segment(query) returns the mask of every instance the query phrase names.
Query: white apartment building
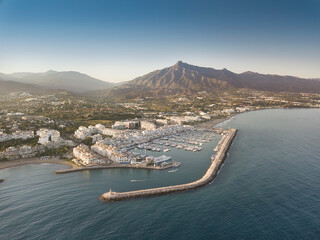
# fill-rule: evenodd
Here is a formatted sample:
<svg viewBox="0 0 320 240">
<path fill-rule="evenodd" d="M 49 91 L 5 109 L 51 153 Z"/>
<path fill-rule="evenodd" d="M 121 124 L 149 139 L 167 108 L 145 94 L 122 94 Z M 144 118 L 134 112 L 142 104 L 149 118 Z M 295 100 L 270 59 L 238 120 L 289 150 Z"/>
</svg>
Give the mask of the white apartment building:
<svg viewBox="0 0 320 240">
<path fill-rule="evenodd" d="M 39 137 L 38 143 L 45 145 L 51 143 L 61 143 L 60 132 L 56 130 L 41 128 L 43 129 L 38 130 L 37 133 L 37 134 Z"/>
<path fill-rule="evenodd" d="M 80 144 L 80 145 L 74 148 L 73 149 L 73 155 L 79 160 L 81 164 L 86 165 L 101 163 L 103 162 L 102 159 L 101 159 L 88 148 L 89 147 L 83 144 Z"/>
</svg>

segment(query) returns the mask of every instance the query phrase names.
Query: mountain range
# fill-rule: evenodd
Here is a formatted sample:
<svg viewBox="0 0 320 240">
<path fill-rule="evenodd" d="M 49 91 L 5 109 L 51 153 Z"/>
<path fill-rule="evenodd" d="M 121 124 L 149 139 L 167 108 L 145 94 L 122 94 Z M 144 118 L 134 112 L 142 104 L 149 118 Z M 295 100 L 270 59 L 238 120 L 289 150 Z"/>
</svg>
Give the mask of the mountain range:
<svg viewBox="0 0 320 240">
<path fill-rule="evenodd" d="M 58 89 L 65 90 L 78 93 L 83 92 L 109 88 L 115 86 L 115 84 L 96 79 L 85 74 L 73 71 L 66 71 L 60 72 L 51 70 L 43 73 L 34 73 L 22 72 L 10 74 L 6 74 L 0 73 L 0 79 L 3 80 L 19 82 L 21 83 L 37 85 L 45 88 L 52 89 Z"/>
<path fill-rule="evenodd" d="M 185 93 L 190 94 L 202 91 L 212 92 L 236 88 L 246 88 L 263 91 L 288 92 L 297 92 L 320 93 L 320 83 L 319 79 L 305 79 L 296 77 L 265 74 L 261 74 L 253 72 L 246 72 L 239 74 L 230 71 L 226 69 L 218 70 L 210 68 L 194 66 L 180 61 L 174 65 L 160 70 L 157 70 L 127 82 L 124 84 L 106 91 L 106 95 L 129 95 L 133 96 L 148 95 L 155 95 L 153 94 L 163 95 Z"/>
<path fill-rule="evenodd" d="M 55 90 L 51 89 L 47 89 L 43 87 L 36 85 L 18 82 L 10 80 L 9 81 L 0 79 L 0 94 L 9 94 L 13 92 L 28 92 L 34 94 L 42 93 L 43 94 L 51 94 L 55 92 Z"/>
<path fill-rule="evenodd" d="M 193 94 L 202 91 L 212 92 L 232 89 L 245 88 L 264 91 L 270 91 L 320 93 L 320 79 L 307 79 L 290 76 L 285 76 L 266 74 L 261 74 L 253 72 L 246 72 L 238 74 L 225 69 L 219 70 L 212 68 L 195 66 L 179 61 L 172 66 L 159 70 L 154 71 L 126 82 L 119 84 L 102 81 L 81 73 L 72 71 L 59 72 L 51 70 L 43 73 L 34 73 L 22 72 L 10 74 L 6 74 L 0 73 L 0 84 L 1 92 L 10 91 L 27 91 L 27 89 L 59 89 L 79 93 L 85 93 L 88 95 L 102 95 L 108 97 L 124 97 L 128 98 L 132 97 L 162 95 L 189 94 Z"/>
</svg>

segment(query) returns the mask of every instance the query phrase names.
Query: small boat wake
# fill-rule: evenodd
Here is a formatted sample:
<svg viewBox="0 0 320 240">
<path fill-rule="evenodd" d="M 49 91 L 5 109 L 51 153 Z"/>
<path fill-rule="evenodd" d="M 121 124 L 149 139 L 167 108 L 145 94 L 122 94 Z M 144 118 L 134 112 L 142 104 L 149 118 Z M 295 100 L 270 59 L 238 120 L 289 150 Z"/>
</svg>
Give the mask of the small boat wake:
<svg viewBox="0 0 320 240">
<path fill-rule="evenodd" d="M 137 179 L 133 179 L 129 181 L 132 183 L 138 182 L 142 182 L 146 181 L 146 179 L 136 180 Z"/>
</svg>

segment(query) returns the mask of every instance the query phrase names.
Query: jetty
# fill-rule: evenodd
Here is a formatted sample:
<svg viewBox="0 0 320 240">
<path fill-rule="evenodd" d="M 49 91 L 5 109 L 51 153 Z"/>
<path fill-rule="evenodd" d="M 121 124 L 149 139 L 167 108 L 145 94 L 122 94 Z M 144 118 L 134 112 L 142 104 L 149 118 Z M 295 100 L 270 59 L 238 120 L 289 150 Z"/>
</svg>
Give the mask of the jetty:
<svg viewBox="0 0 320 240">
<path fill-rule="evenodd" d="M 57 170 L 56 169 L 55 174 L 62 174 L 90 170 L 110 169 L 121 168 L 141 169 L 154 170 L 163 170 L 171 168 L 175 166 L 175 164 L 180 163 L 178 162 L 172 162 L 174 163 L 170 163 L 164 166 L 152 166 L 154 165 L 148 166 L 144 165 L 126 164 L 119 164 L 99 165 L 87 167 L 76 167 L 69 169 Z"/>
<path fill-rule="evenodd" d="M 201 187 L 213 181 L 222 165 L 227 155 L 227 153 L 237 133 L 237 129 L 231 129 L 227 130 L 221 130 L 224 135 L 218 144 L 219 148 L 217 153 L 206 173 L 205 173 L 201 179 L 189 183 L 171 186 L 155 188 L 134 191 L 124 192 L 114 192 L 111 190 L 101 195 L 100 198 L 101 200 L 109 202 L 144 197 L 160 195 L 167 194 L 175 192 L 185 191 Z"/>
</svg>

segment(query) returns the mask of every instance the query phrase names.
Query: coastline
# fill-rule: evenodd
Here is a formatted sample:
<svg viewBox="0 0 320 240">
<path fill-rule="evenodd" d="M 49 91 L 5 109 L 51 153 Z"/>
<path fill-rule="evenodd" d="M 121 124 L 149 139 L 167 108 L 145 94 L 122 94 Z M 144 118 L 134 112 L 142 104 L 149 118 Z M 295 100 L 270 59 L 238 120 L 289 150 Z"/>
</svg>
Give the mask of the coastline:
<svg viewBox="0 0 320 240">
<path fill-rule="evenodd" d="M 227 117 L 214 119 L 209 120 L 205 122 L 200 123 L 194 126 L 197 127 L 210 129 L 215 127 L 214 126 L 218 124 L 226 121 L 232 118 L 233 117 L 234 117 L 241 114 L 250 112 L 252 111 L 245 111 L 247 112 L 239 113 L 234 113 Z"/>
<path fill-rule="evenodd" d="M 69 166 L 73 169 L 78 168 L 78 166 L 68 161 L 62 160 L 58 157 L 53 157 L 55 158 L 45 159 L 43 160 L 39 158 L 30 158 L 13 160 L 5 161 L 1 161 L 0 164 L 0 170 L 13 167 L 24 165 L 33 164 L 49 163 L 56 164 L 60 164 Z"/>
<path fill-rule="evenodd" d="M 61 174 L 87 170 L 106 169 L 125 168 L 140 169 L 159 170 L 168 169 L 166 168 L 145 167 L 141 166 L 134 166 L 126 164 L 115 164 L 100 166 L 86 167 L 82 167 L 68 161 L 62 160 L 58 157 L 54 157 L 47 159 L 42 160 L 38 157 L 34 157 L 36 158 L 31 158 L 11 160 L 5 161 L 0 161 L 0 170 L 13 167 L 30 164 L 38 164 L 45 163 L 60 164 L 69 166 L 72 168 L 60 170 L 55 171 L 56 174 Z M 212 119 L 208 121 L 197 124 L 195 127 L 198 127 L 211 129 L 216 125 L 220 123 L 228 120 L 233 117 L 243 113 L 236 113 L 232 114 L 228 117 L 216 119 Z"/>
<path fill-rule="evenodd" d="M 160 168 L 140 166 L 134 166 L 126 164 L 115 164 L 100 166 L 86 167 L 82 167 L 68 161 L 62 160 L 58 157 L 54 157 L 47 159 L 42 160 L 38 157 L 34 157 L 36 158 L 31 158 L 11 160 L 5 161 L 0 161 L 0 170 L 13 167 L 31 164 L 37 164 L 48 163 L 66 165 L 72 167 L 68 169 L 59 170 L 55 171 L 56 174 L 60 174 L 69 173 L 88 170 L 106 169 L 125 168 L 139 169 L 158 170 L 163 170 L 168 168 Z M 229 120 L 232 117 L 242 113 L 235 113 L 228 117 L 216 119 L 212 119 L 208 121 L 198 124 L 194 127 L 208 128 L 209 130 L 219 123 Z"/>
</svg>

